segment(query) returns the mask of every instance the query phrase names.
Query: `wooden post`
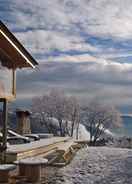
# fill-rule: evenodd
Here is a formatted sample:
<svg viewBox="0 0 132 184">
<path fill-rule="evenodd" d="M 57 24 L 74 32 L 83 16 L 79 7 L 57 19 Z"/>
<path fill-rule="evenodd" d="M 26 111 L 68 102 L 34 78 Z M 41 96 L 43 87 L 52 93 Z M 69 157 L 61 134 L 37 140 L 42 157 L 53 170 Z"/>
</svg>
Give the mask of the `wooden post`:
<svg viewBox="0 0 132 184">
<path fill-rule="evenodd" d="M 13 72 L 12 85 L 13 83 L 12 88 L 12 93 L 15 98 L 16 96 L 16 73 L 14 68 L 12 72 Z"/>
<path fill-rule="evenodd" d="M 22 135 L 27 134 L 31 134 L 31 130 L 30 119 L 30 112 L 27 110 L 23 111 L 25 110 L 18 110 L 16 111 L 17 121 L 17 133 L 21 134 Z"/>
<path fill-rule="evenodd" d="M 7 112 L 7 106 L 8 104 L 7 99 L 3 99 L 3 130 L 2 128 L 3 137 L 2 142 L 3 140 L 2 145 L 2 150 L 3 148 L 2 153 L 3 151 L 2 156 L 3 154 L 2 159 L 2 163 L 6 163 L 6 156 L 7 142 L 7 117 L 8 119 Z"/>
</svg>

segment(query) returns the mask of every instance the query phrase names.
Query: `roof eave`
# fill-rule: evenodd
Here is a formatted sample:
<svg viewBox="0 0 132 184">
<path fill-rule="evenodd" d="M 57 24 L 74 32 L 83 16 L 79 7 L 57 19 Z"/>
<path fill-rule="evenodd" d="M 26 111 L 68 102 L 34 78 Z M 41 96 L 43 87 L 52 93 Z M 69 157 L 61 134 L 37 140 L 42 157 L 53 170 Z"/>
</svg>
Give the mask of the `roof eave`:
<svg viewBox="0 0 132 184">
<path fill-rule="evenodd" d="M 12 46 L 13 47 L 16 49 L 24 60 L 23 59 L 23 64 L 22 62 L 20 67 L 19 65 L 18 68 L 29 67 L 35 68 L 36 64 L 37 66 L 38 64 L 36 61 L 28 52 L 18 40 L 8 29 L 0 20 L 0 32 L 4 37 Z M 26 64 L 25 62 L 26 60 Z"/>
</svg>

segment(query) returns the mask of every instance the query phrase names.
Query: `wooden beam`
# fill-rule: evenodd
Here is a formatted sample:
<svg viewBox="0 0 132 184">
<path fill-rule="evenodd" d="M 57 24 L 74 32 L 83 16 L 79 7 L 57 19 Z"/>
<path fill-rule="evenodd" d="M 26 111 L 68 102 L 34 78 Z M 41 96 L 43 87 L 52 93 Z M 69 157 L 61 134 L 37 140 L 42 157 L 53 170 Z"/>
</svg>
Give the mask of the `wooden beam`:
<svg viewBox="0 0 132 184">
<path fill-rule="evenodd" d="M 13 84 L 12 89 L 12 93 L 15 98 L 16 96 L 16 72 L 13 68 L 13 76 L 12 81 L 13 79 L 12 84 Z"/>
<path fill-rule="evenodd" d="M 4 99 L 3 102 L 3 131 L 2 129 L 3 137 L 2 142 L 3 146 L 2 144 L 3 151 L 3 155 L 2 162 L 5 163 L 6 163 L 6 156 L 7 142 L 7 120 L 8 116 L 7 111 L 7 107 L 8 103 L 6 99 Z"/>
<path fill-rule="evenodd" d="M 15 63 L 17 67 L 17 68 L 26 67 L 30 67 L 35 68 L 35 65 L 37 65 L 37 63 L 32 57 L 25 49 L 22 45 L 20 47 L 20 42 L 18 45 L 18 42 L 13 42 L 16 40 L 12 40 L 7 33 L 8 32 L 4 32 L 1 28 L 0 30 L 0 48 L 4 51 L 5 51 L 8 56 L 12 58 L 13 63 Z M 14 39 L 14 36 L 13 37 Z"/>
</svg>

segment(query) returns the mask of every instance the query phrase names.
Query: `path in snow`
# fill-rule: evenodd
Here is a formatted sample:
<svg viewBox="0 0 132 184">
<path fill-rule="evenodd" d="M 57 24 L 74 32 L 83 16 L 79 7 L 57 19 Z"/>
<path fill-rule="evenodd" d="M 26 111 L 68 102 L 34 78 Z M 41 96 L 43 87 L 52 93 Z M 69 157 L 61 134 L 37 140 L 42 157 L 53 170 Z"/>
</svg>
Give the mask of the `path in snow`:
<svg viewBox="0 0 132 184">
<path fill-rule="evenodd" d="M 88 147 L 90 148 L 86 148 L 79 151 L 76 156 L 70 164 L 65 167 L 60 169 L 52 168 L 48 169 L 49 174 L 49 177 L 46 183 L 49 184 L 132 184 L 132 150 L 126 149 L 115 148 L 101 147 Z"/>
</svg>

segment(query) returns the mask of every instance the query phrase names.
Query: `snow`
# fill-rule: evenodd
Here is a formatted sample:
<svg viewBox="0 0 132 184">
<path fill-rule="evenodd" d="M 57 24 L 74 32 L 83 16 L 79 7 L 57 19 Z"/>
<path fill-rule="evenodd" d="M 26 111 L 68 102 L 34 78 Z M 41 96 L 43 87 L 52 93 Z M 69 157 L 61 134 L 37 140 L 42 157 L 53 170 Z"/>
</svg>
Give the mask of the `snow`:
<svg viewBox="0 0 132 184">
<path fill-rule="evenodd" d="M 83 124 L 80 124 L 79 127 L 78 139 L 85 140 L 90 140 L 90 133 L 89 132 Z M 105 132 L 106 133 L 101 136 L 103 137 L 106 136 L 104 137 L 109 136 L 115 136 L 110 130 L 106 129 Z M 76 138 L 76 130 L 74 130 L 74 132 L 73 137 Z"/>
<path fill-rule="evenodd" d="M 105 133 L 109 135 L 114 136 L 114 132 L 113 134 L 108 128 L 107 130 L 106 128 Z"/>
<path fill-rule="evenodd" d="M 9 171 L 17 168 L 16 167 L 14 164 L 1 164 L 0 167 L 0 171 Z"/>
<path fill-rule="evenodd" d="M 90 140 L 90 134 L 87 130 L 85 126 L 82 124 L 79 125 L 78 135 L 78 139 L 81 140 Z M 76 130 L 74 130 L 73 137 L 74 138 L 76 138 Z"/>
<path fill-rule="evenodd" d="M 34 149 L 41 147 L 50 146 L 48 145 L 54 144 L 58 142 L 69 140 L 69 137 L 52 137 L 54 138 L 50 138 L 42 139 L 38 141 L 36 141 L 24 144 L 14 145 L 9 145 L 8 150 L 7 148 L 7 152 L 14 153 L 18 152 L 22 152 Z"/>
<path fill-rule="evenodd" d="M 46 164 L 48 161 L 47 159 L 36 157 L 38 158 L 32 157 L 28 158 L 22 159 L 19 161 L 19 164 L 32 165 Z"/>
<path fill-rule="evenodd" d="M 115 148 L 101 147 L 89 147 L 83 149 L 79 151 L 70 164 L 65 167 L 60 169 L 54 168 L 55 169 L 50 168 L 51 173 L 47 167 L 48 171 L 46 172 L 49 174 L 45 180 L 47 180 L 47 183 L 54 184 L 54 183 L 61 184 L 76 184 L 74 183 L 81 184 L 132 184 L 132 150 L 128 149 Z"/>
</svg>

